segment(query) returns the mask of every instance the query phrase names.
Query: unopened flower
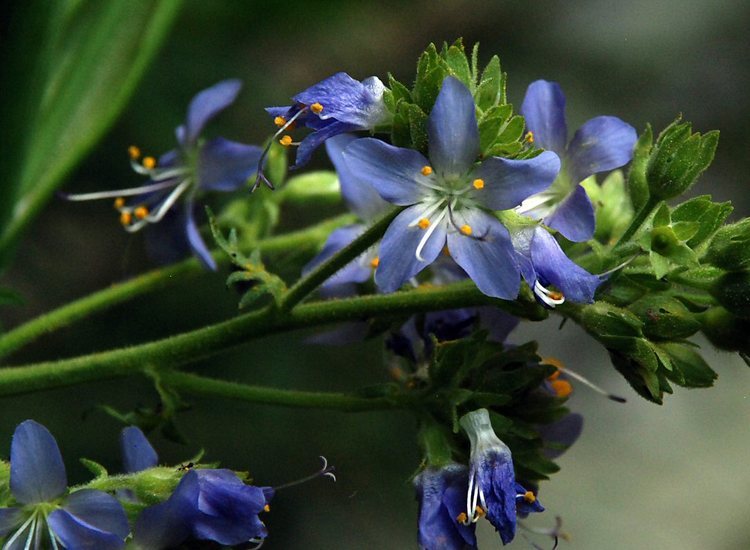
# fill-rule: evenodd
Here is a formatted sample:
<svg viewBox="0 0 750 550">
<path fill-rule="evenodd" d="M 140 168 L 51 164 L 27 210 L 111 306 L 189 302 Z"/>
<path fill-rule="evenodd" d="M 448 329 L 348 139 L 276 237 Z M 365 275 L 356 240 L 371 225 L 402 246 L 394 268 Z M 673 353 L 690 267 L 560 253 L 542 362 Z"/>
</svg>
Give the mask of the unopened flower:
<svg viewBox="0 0 750 550">
<path fill-rule="evenodd" d="M 26 420 L 16 427 L 11 445 L 10 490 L 18 506 L 0 509 L 0 538 L 4 541 L 3 550 L 50 548 L 117 550 L 124 547 L 124 540 L 130 531 L 122 505 L 111 495 L 97 490 L 85 489 L 67 493 L 67 481 L 65 468 L 55 439 L 45 427 L 32 420 Z"/>
<path fill-rule="evenodd" d="M 200 134 L 207 123 L 234 102 L 241 87 L 240 80 L 225 80 L 197 94 L 190 103 L 185 123 L 175 130 L 179 147 L 166 153 L 157 160 L 153 157 L 142 157 L 138 147 L 129 148 L 132 168 L 138 173 L 151 179 L 147 185 L 128 189 L 62 196 L 68 200 L 79 201 L 111 198 L 120 215 L 120 221 L 127 232 L 136 232 L 151 224 L 162 222 L 159 234 L 154 236 L 154 247 L 165 260 L 172 261 L 192 252 L 208 269 L 216 269 L 216 265 L 198 230 L 195 219 L 195 198 L 204 191 L 230 192 L 240 188 L 256 169 L 262 152 L 260 148 L 217 137 L 207 141 L 200 139 Z"/>
<path fill-rule="evenodd" d="M 529 139 L 537 146 L 557 153 L 562 161 L 562 170 L 553 184 L 547 189 L 524 200 L 518 211 L 537 219 L 542 219 L 546 225 L 557 230 L 570 240 L 578 242 L 590 239 L 593 235 L 595 227 L 594 211 L 590 200 L 580 183 L 591 175 L 621 167 L 631 160 L 637 136 L 635 129 L 617 117 L 609 116 L 598 116 L 584 123 L 577 131 L 569 143 L 565 112 L 565 97 L 558 83 L 539 80 L 529 84 L 520 112 L 525 118 Z"/>
<path fill-rule="evenodd" d="M 358 139 L 344 150 L 344 159 L 353 175 L 371 184 L 385 200 L 407 208 L 396 217 L 385 233 L 380 248 L 380 260 L 375 276 L 376 283 L 386 292 L 392 292 L 435 260 L 447 244 L 450 254 L 486 295 L 513 300 L 517 295 L 520 283 L 519 271 L 507 229 L 490 211 L 515 208 L 526 198 L 547 188 L 555 178 L 560 166 L 557 154 L 547 151 L 529 160 L 511 160 L 491 156 L 477 163 L 480 150 L 475 105 L 470 91 L 456 78 L 447 76 L 428 119 L 429 160 L 417 151 L 392 146 L 373 138 Z"/>
</svg>

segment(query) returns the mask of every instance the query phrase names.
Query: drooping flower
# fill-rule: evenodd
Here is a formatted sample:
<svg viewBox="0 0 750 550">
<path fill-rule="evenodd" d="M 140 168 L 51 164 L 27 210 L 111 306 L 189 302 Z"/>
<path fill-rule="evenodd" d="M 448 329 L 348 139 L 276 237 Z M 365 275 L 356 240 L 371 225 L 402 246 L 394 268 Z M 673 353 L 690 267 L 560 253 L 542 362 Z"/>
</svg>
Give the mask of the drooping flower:
<svg viewBox="0 0 750 550">
<path fill-rule="evenodd" d="M 568 299 L 577 303 L 593 303 L 596 290 L 603 281 L 603 277 L 589 273 L 567 257 L 554 237 L 544 227 L 536 226 L 514 229 L 511 233 L 512 241 L 517 254 L 516 258 L 523 276 L 539 302 L 551 309 Z M 552 284 L 556 290 L 548 288 Z"/>
<path fill-rule="evenodd" d="M 291 106 L 266 108 L 267 112 L 274 117 L 275 124 L 280 127 L 274 138 L 295 126 L 304 126 L 313 130 L 298 145 L 295 161 L 293 168 L 298 168 L 306 164 L 315 150 L 325 141 L 334 136 L 348 132 L 368 130 L 373 131 L 378 126 L 387 122 L 390 115 L 383 100 L 385 86 L 379 78 L 372 76 L 360 82 L 342 71 L 308 88 L 292 98 L 294 102 Z M 283 145 L 288 146 L 293 144 L 291 136 L 286 135 L 279 140 Z M 259 178 L 265 179 L 260 173 Z"/>
<path fill-rule="evenodd" d="M 154 240 L 153 246 L 167 262 L 192 253 L 209 269 L 216 269 L 216 265 L 205 243 L 201 237 L 195 219 L 195 199 L 204 191 L 230 192 L 240 188 L 257 168 L 262 152 L 261 148 L 216 137 L 207 141 L 200 139 L 200 134 L 208 122 L 234 102 L 241 88 L 241 81 L 232 79 L 223 81 L 197 94 L 189 104 L 186 121 L 175 130 L 179 147 L 166 153 L 157 160 L 148 156 L 141 159 L 141 151 L 136 147 L 130 147 L 131 165 L 137 173 L 149 177 L 150 182 L 144 186 L 127 189 L 63 196 L 68 200 L 79 201 L 111 198 L 119 212 L 122 225 L 129 232 L 136 232 L 151 224 L 163 222 L 160 228 L 164 231 L 148 235 Z"/>
<path fill-rule="evenodd" d="M 419 505 L 418 524 L 418 543 L 423 550 L 460 550 L 477 548 L 474 523 L 465 524 L 460 521 L 465 505 L 468 480 L 468 468 L 455 462 L 442 467 L 428 466 L 414 478 L 414 484 Z"/>
<path fill-rule="evenodd" d="M 562 160 L 562 170 L 550 188 L 525 199 L 518 211 L 537 219 L 542 219 L 546 225 L 557 230 L 570 240 L 578 242 L 590 239 L 593 235 L 595 227 L 594 209 L 585 189 L 579 184 L 591 175 L 623 166 L 631 160 L 637 135 L 633 127 L 615 116 L 598 116 L 584 123 L 577 131 L 569 143 L 565 112 L 565 97 L 558 83 L 539 80 L 529 84 L 521 109 L 531 139 L 538 146 L 557 153 Z"/>
<path fill-rule="evenodd" d="M 513 300 L 520 287 L 519 270 L 508 231 L 490 211 L 514 208 L 526 198 L 547 188 L 555 178 L 560 166 L 557 154 L 548 151 L 528 160 L 512 160 L 492 156 L 476 164 L 479 153 L 479 134 L 472 95 L 465 85 L 453 77 L 446 77 L 428 120 L 429 161 L 420 153 L 414 150 L 395 147 L 373 138 L 361 138 L 344 149 L 344 159 L 353 175 L 371 184 L 385 200 L 407 208 L 397 216 L 386 231 L 380 246 L 380 260 L 375 276 L 376 283 L 386 292 L 394 291 L 436 259 L 447 243 L 451 255 L 486 295 Z"/>
<path fill-rule="evenodd" d="M 469 437 L 471 446 L 469 479 L 466 503 L 466 515 L 465 522 L 475 522 L 482 517 L 486 517 L 499 533 L 503 544 L 509 543 L 515 537 L 517 510 L 519 506 L 522 514 L 544 510 L 532 492 L 525 490 L 521 485 L 516 483 L 511 451 L 497 436 L 492 427 L 488 411 L 484 409 L 478 409 L 463 416 L 460 420 L 460 424 Z"/>
<path fill-rule="evenodd" d="M 44 426 L 32 420 L 26 420 L 16 427 L 11 445 L 10 490 L 19 506 L 0 509 L 0 536 L 4 541 L 3 550 L 35 549 L 44 547 L 73 549 L 92 548 L 106 550 L 123 548 L 125 539 L 129 532 L 128 522 L 121 504 L 111 495 L 98 490 L 84 489 L 66 494 L 67 488 L 66 472 L 58 446 L 53 436 Z"/>
</svg>

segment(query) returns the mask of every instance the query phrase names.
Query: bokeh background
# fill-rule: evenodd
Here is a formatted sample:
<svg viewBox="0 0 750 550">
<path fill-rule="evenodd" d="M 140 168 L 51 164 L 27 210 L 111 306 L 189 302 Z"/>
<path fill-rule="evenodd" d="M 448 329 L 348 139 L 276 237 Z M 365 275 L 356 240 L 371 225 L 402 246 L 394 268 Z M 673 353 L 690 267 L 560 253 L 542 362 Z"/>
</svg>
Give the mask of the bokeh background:
<svg viewBox="0 0 750 550">
<path fill-rule="evenodd" d="M 736 203 L 734 218 L 750 214 L 748 144 L 750 65 L 747 29 L 750 25 L 750 4 L 741 0 L 715 0 L 528 2 L 441 0 L 358 2 L 330 1 L 188 1 L 168 40 L 119 121 L 63 186 L 76 192 L 138 185 L 139 178 L 128 169 L 126 147 L 136 143 L 146 152 L 158 153 L 173 147 L 173 132 L 194 93 L 226 77 L 241 77 L 246 86 L 236 105 L 212 125 L 212 131 L 232 139 L 259 144 L 274 129 L 261 108 L 285 103 L 291 95 L 341 69 L 358 78 L 392 72 L 400 81 L 411 81 L 417 56 L 428 43 L 464 37 L 465 43 L 481 42 L 480 59 L 484 64 L 496 52 L 509 76 L 509 97 L 518 105 L 529 82 L 540 77 L 560 82 L 567 94 L 570 129 L 599 114 L 618 115 L 641 130 L 648 120 L 659 130 L 681 112 L 700 130 L 721 129 L 721 140 L 715 164 L 693 191 Z M 621 406 L 578 388 L 569 405 L 587 418 L 580 442 L 559 461 L 563 470 L 541 488 L 548 513 L 535 518 L 534 525 L 550 525 L 558 514 L 573 537 L 562 549 L 738 549 L 750 547 L 750 470 L 750 371 L 733 355 L 708 352 L 709 362 L 721 373 L 714 390 L 678 390 L 660 407 L 641 401 L 613 371 L 603 350 L 569 322 L 562 330 L 556 318 L 542 324 L 521 326 L 511 340 L 540 339 L 543 353 L 556 356 L 607 388 L 630 398 Z M 192 408 L 178 419 L 191 444 L 183 446 L 153 436 L 164 462 L 178 463 L 202 449 L 228 467 L 250 470 L 260 484 L 278 485 L 318 468 L 318 455 L 324 454 L 338 467 L 338 484 L 320 480 L 279 493 L 266 520 L 271 533 L 265 549 L 415 548 L 416 505 L 409 479 L 419 461 L 412 418 L 405 414 L 311 412 L 190 398 Z M 125 235 L 108 205 L 52 203 L 27 233 L 13 265 L 0 282 L 23 293 L 27 303 L 0 311 L 5 328 L 149 268 L 140 235 Z M 204 274 L 156 295 L 147 296 L 43 339 L 12 358 L 13 364 L 108 349 L 194 328 L 236 314 L 236 295 L 224 288 L 223 274 Z M 84 455 L 118 469 L 118 424 L 95 408 L 103 402 L 125 409 L 156 402 L 148 383 L 133 378 L 1 400 L 0 454 L 6 457 L 13 427 L 30 416 L 47 425 L 58 438 L 73 481 L 86 477 L 76 458 Z M 259 340 L 190 368 L 230 379 L 289 388 L 343 390 L 384 379 L 379 341 L 332 350 L 303 344 L 304 333 Z M 298 223 L 314 220 L 319 213 L 297 209 L 286 213 Z M 490 527 L 480 530 L 485 549 L 501 547 Z M 531 545 L 520 535 L 511 547 L 527 549 Z M 313 165 L 327 166 L 322 153 Z"/>
</svg>

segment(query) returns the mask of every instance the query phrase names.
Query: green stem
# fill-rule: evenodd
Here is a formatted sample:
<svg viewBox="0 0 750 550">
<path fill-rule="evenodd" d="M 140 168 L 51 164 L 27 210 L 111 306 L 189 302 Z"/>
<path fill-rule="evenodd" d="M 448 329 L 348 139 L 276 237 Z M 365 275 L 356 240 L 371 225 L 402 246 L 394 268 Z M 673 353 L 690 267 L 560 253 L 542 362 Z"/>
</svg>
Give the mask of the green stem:
<svg viewBox="0 0 750 550">
<path fill-rule="evenodd" d="M 304 277 L 297 281 L 284 295 L 279 305 L 279 310 L 288 311 L 300 302 L 331 276 L 355 259 L 381 238 L 387 228 L 401 209 L 396 208 L 378 220 L 361 235 L 341 250 L 319 265 Z"/>
<path fill-rule="evenodd" d="M 489 305 L 495 305 L 515 315 L 533 320 L 546 319 L 547 312 L 532 300 L 510 302 L 491 298 L 483 294 L 469 281 L 439 287 L 431 287 L 380 295 L 372 295 L 304 304 L 285 314 L 270 307 L 192 331 L 149 343 L 68 359 L 0 369 L 0 395 L 11 395 L 73 385 L 85 382 L 126 376 L 140 372 L 149 365 L 159 368 L 175 368 L 206 358 L 264 335 L 344 321 L 364 320 L 374 317 L 393 317 L 423 312 Z"/>
<path fill-rule="evenodd" d="M 163 289 L 189 276 L 194 276 L 205 272 L 196 259 L 190 258 L 179 263 L 149 272 L 122 283 L 118 283 L 35 318 L 0 336 L 0 358 L 4 357 L 44 335 L 68 326 L 97 312 L 103 311 L 141 295 Z M 257 245 L 262 254 L 273 254 L 289 250 L 298 250 L 320 244 L 330 233 L 333 229 L 352 222 L 354 218 L 350 215 L 343 215 L 305 229 L 266 239 L 259 241 Z M 217 251 L 213 255 L 219 264 L 227 263 L 229 257 Z"/>
<path fill-rule="evenodd" d="M 384 397 L 368 398 L 342 393 L 299 391 L 248 385 L 209 378 L 194 374 L 171 371 L 161 373 L 161 379 L 171 388 L 192 394 L 256 403 L 289 407 L 324 409 L 352 412 L 379 410 L 407 407 L 416 400 L 407 394 Z"/>
</svg>

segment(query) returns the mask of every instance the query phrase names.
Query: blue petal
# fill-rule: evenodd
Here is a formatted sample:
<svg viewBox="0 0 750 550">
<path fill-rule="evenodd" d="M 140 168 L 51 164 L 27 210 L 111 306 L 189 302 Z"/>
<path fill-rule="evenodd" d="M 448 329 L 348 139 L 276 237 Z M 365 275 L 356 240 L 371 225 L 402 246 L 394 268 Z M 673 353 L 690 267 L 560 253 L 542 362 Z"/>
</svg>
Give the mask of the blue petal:
<svg viewBox="0 0 750 550">
<path fill-rule="evenodd" d="M 65 501 L 63 509 L 80 521 L 99 530 L 115 534 L 123 541 L 130 531 L 125 513 L 122 506 L 118 500 L 112 496 L 99 490 L 84 489 L 71 493 Z"/>
<path fill-rule="evenodd" d="M 569 172 L 572 182 L 579 183 L 591 175 L 623 166 L 631 160 L 635 144 L 637 140 L 637 134 L 634 128 L 617 117 L 609 116 L 599 116 L 588 121 L 579 128 L 568 146 L 567 155 L 568 166 L 566 167 Z"/>
<path fill-rule="evenodd" d="M 520 110 L 525 119 L 527 129 L 533 132 L 535 145 L 556 152 L 560 157 L 564 154 L 567 141 L 567 127 L 565 117 L 565 97 L 559 84 L 543 80 L 537 80 L 529 85 Z"/>
<path fill-rule="evenodd" d="M 179 149 L 173 149 L 161 155 L 158 160 L 157 166 L 161 168 L 169 167 L 173 167 L 179 164 L 183 164 L 182 154 Z"/>
<path fill-rule="evenodd" d="M 428 130 L 429 156 L 434 168 L 439 175 L 450 178 L 466 174 L 476 160 L 480 152 L 479 135 L 475 112 L 475 105 L 471 93 L 466 86 L 454 77 L 446 77 L 428 119 Z"/>
<path fill-rule="evenodd" d="M 538 430 L 539 434 L 544 442 L 545 446 L 543 451 L 545 456 L 550 459 L 554 459 L 564 453 L 579 437 L 582 432 L 583 426 L 583 416 L 577 413 L 570 413 L 558 421 L 551 424 L 539 425 Z"/>
<path fill-rule="evenodd" d="M 536 157 L 526 160 L 514 160 L 492 157 L 485 160 L 472 174 L 471 178 L 480 178 L 485 182 L 482 189 L 471 189 L 471 197 L 486 208 L 493 210 L 506 210 L 519 205 L 523 200 L 532 195 L 547 189 L 555 179 L 560 169 L 560 159 L 554 152 L 546 151 Z"/>
<path fill-rule="evenodd" d="M 326 291 L 326 295 L 331 296 L 330 292 L 333 291 L 336 296 L 342 296 L 347 295 L 336 291 L 335 287 L 366 282 L 372 277 L 373 270 L 368 261 L 375 257 L 374 252 L 367 252 L 345 266 L 326 281 L 321 288 Z M 361 225 L 351 225 L 334 230 L 329 237 L 320 253 L 303 268 L 302 274 L 305 275 L 356 239 L 366 228 Z"/>
<path fill-rule="evenodd" d="M 48 517 L 49 526 L 64 548 L 80 550 L 118 550 L 124 547 L 124 540 L 113 533 L 97 529 L 81 521 L 61 508 L 52 512 Z"/>
<path fill-rule="evenodd" d="M 306 136 L 298 146 L 294 165 L 290 168 L 297 169 L 308 163 L 313 152 L 325 141 L 337 135 L 353 131 L 359 129 L 350 123 L 335 121 L 327 121 L 317 129 Z"/>
<path fill-rule="evenodd" d="M 566 299 L 579 303 L 591 303 L 594 299 L 594 293 L 602 281 L 597 275 L 591 274 L 576 264 L 566 256 L 553 236 L 541 227 L 535 231 L 531 246 L 531 258 L 534 268 L 542 280 L 542 284 L 552 284 L 556 287 L 565 295 Z"/>
<path fill-rule="evenodd" d="M 494 217 L 478 209 L 467 209 L 453 214 L 456 229 L 448 233 L 448 246 L 451 256 L 464 269 L 480 290 L 486 295 L 504 299 L 516 299 L 520 288 L 520 276 L 513 249 L 507 229 Z M 470 236 L 464 235 L 457 230 L 464 225 L 470 225 L 472 232 Z"/>
<path fill-rule="evenodd" d="M 397 216 L 386 231 L 380 246 L 380 261 L 375 273 L 375 283 L 385 292 L 392 292 L 398 290 L 406 281 L 414 276 L 434 261 L 441 252 L 446 241 L 446 229 L 444 220 L 436 227 L 423 248 L 421 253 L 423 260 L 419 260 L 416 256 L 417 247 L 427 231 L 416 226 L 408 227 L 420 214 L 423 210 L 422 205 L 416 205 L 406 209 Z"/>
<path fill-rule="evenodd" d="M 419 182 L 429 182 L 432 176 L 424 176 L 421 172 L 422 168 L 430 163 L 416 150 L 395 147 L 373 138 L 362 138 L 355 141 L 344 150 L 343 158 L 350 172 L 363 181 L 375 188 L 382 198 L 389 202 L 403 206 L 415 204 L 421 200 L 427 194 L 428 188 Z"/>
<path fill-rule="evenodd" d="M 591 239 L 595 230 L 595 215 L 593 206 L 584 188 L 580 185 L 576 185 L 575 189 L 557 206 L 553 212 L 544 219 L 545 224 L 557 230 L 568 239 L 575 242 L 582 242 Z"/>
<path fill-rule="evenodd" d="M 120 441 L 124 467 L 124 471 L 128 473 L 138 472 L 156 466 L 158 462 L 158 455 L 142 431 L 137 426 L 130 426 L 123 429 L 121 433 Z"/>
<path fill-rule="evenodd" d="M 326 120 L 331 118 L 355 126 L 359 129 L 371 129 L 383 117 L 382 102 L 383 87 L 379 80 L 367 79 L 367 85 L 354 79 L 344 72 L 340 72 L 310 87 L 293 98 L 296 102 L 306 105 L 318 103 L 323 106 L 322 112 L 318 115 L 320 119 Z"/>
<path fill-rule="evenodd" d="M 343 150 L 357 138 L 350 134 L 342 134 L 331 138 L 326 141 L 326 147 L 328 155 L 337 171 L 342 195 L 350 209 L 354 212 L 364 221 L 372 221 L 387 212 L 391 207 L 389 203 L 382 199 L 373 186 L 354 175 L 343 158 Z"/>
<path fill-rule="evenodd" d="M 20 526 L 26 517 L 23 511 L 19 508 L 0 508 L 0 537 L 3 537 Z"/>
<path fill-rule="evenodd" d="M 507 544 L 514 538 L 516 526 L 516 501 L 515 478 L 512 460 L 509 452 L 501 452 L 493 450 L 484 453 L 476 464 L 478 482 L 486 500 L 487 506 L 487 518 L 499 533 L 503 544 Z"/>
<path fill-rule="evenodd" d="M 217 267 L 216 263 L 201 236 L 197 227 L 193 214 L 193 209 L 192 204 L 185 204 L 184 216 L 185 230 L 191 250 L 200 261 L 205 268 L 216 271 Z"/>
<path fill-rule="evenodd" d="M 200 92 L 191 101 L 188 111 L 183 139 L 179 143 L 188 148 L 194 146 L 204 126 L 215 116 L 234 102 L 242 86 L 241 81 L 234 79 L 228 79 L 220 82 L 211 87 Z"/>
<path fill-rule="evenodd" d="M 516 500 L 516 512 L 519 517 L 526 518 L 531 513 L 539 513 L 545 510 L 538 498 L 536 498 L 531 502 L 527 502 L 524 496 L 527 491 L 522 485 L 516 482 L 515 484 Z"/>
<path fill-rule="evenodd" d="M 198 186 L 202 189 L 227 192 L 235 190 L 242 186 L 257 169 L 262 152 L 261 148 L 232 141 L 219 137 L 209 141 L 201 147 L 198 171 Z"/>
<path fill-rule="evenodd" d="M 29 504 L 50 501 L 60 496 L 65 492 L 67 485 L 66 472 L 60 451 L 54 438 L 44 426 L 32 420 L 27 420 L 18 425 L 14 433 L 11 445 L 11 457 L 10 488 L 13 495 L 17 501 L 23 504 Z"/>
<path fill-rule="evenodd" d="M 513 316 L 498 308 L 490 306 L 486 306 L 475 309 L 479 315 L 481 327 L 489 332 L 489 339 L 496 342 L 505 342 L 508 336 L 518 325 L 520 321 L 517 317 Z"/>
<path fill-rule="evenodd" d="M 167 501 L 147 508 L 140 513 L 134 529 L 134 539 L 136 547 L 150 550 L 154 550 L 174 547 L 190 536 L 190 526 L 198 511 L 199 487 L 199 480 L 195 470 L 190 470 L 180 481 L 176 489 Z"/>
</svg>

